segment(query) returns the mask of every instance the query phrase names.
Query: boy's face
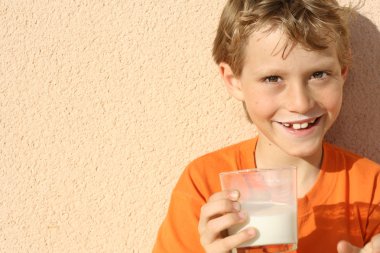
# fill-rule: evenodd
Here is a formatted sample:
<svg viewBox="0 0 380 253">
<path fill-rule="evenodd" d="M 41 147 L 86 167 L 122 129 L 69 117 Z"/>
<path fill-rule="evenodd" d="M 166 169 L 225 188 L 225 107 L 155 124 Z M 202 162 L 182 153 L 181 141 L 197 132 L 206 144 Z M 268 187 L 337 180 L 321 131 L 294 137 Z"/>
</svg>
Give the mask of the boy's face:
<svg viewBox="0 0 380 253">
<path fill-rule="evenodd" d="M 247 110 L 259 133 L 268 144 L 274 144 L 289 155 L 300 157 L 312 156 L 320 151 L 322 141 L 327 131 L 336 119 L 341 109 L 343 86 L 347 73 L 347 68 L 342 68 L 337 57 L 336 47 L 333 43 L 327 50 L 315 51 L 306 50 L 298 44 L 289 51 L 291 44 L 283 54 L 286 37 L 278 29 L 272 33 L 256 32 L 251 36 L 245 52 L 246 57 L 244 63 L 242 73 L 239 77 L 235 77 L 228 65 L 224 63 L 220 63 L 220 70 L 229 91 L 234 97 L 246 103 Z"/>
</svg>

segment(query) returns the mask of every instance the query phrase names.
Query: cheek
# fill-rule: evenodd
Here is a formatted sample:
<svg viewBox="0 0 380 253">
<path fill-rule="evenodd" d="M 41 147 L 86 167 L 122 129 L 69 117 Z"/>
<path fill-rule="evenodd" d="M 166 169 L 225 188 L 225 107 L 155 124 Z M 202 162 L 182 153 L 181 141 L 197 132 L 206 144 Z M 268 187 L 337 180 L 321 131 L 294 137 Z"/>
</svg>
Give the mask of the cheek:
<svg viewBox="0 0 380 253">
<path fill-rule="evenodd" d="M 262 98 L 265 96 L 259 97 L 261 96 L 257 96 L 257 97 L 246 100 L 246 104 L 248 112 L 252 120 L 268 119 L 272 117 L 275 114 L 276 110 L 276 106 L 272 99 L 268 99 Z"/>
<path fill-rule="evenodd" d="M 323 95 L 324 103 L 326 109 L 333 112 L 339 112 L 342 104 L 342 89 L 334 89 L 336 90 L 332 90 Z"/>
</svg>

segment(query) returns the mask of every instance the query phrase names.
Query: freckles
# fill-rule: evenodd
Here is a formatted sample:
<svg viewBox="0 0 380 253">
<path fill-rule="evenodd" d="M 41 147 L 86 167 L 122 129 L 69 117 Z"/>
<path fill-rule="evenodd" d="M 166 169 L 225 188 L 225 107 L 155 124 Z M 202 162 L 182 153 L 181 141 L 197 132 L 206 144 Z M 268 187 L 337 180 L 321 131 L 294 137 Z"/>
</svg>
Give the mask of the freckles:
<svg viewBox="0 0 380 253">
<path fill-rule="evenodd" d="M 330 90 L 321 94 L 320 95 L 318 98 L 319 103 L 325 108 L 330 110 L 334 110 L 338 109 L 339 110 L 342 105 L 343 95 L 342 90 L 340 89 L 336 89 L 334 90 Z"/>
<path fill-rule="evenodd" d="M 328 102 L 327 105 L 331 108 L 340 108 L 342 104 L 342 96 L 338 94 L 335 95 L 337 96 L 332 96 Z"/>
<path fill-rule="evenodd" d="M 339 99 L 333 99 L 335 100 L 325 101 L 325 102 L 322 106 L 328 111 L 332 112 L 336 112 L 340 110 L 342 104 Z"/>
</svg>

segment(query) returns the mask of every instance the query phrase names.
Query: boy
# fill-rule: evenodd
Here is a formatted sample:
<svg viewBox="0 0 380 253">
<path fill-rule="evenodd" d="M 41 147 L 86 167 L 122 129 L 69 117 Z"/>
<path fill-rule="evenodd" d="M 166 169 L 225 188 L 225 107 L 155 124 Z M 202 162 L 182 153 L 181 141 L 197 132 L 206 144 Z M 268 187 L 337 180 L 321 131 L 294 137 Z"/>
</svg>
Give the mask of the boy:
<svg viewBox="0 0 380 253">
<path fill-rule="evenodd" d="M 221 192 L 218 174 L 222 172 L 258 167 L 264 168 L 284 166 L 297 166 L 298 183 L 298 253 L 330 253 L 380 252 L 380 190 L 379 165 L 323 141 L 325 135 L 338 116 L 342 102 L 343 87 L 347 76 L 350 59 L 349 37 L 346 25 L 351 8 L 340 7 L 335 0 L 229 0 L 224 9 L 214 43 L 213 55 L 229 93 L 243 103 L 247 113 L 257 128 L 259 134 L 256 138 L 213 152 L 194 161 L 185 170 L 173 192 L 168 214 L 160 229 L 153 253 L 172 252 L 197 252 L 220 253 L 229 252 L 240 244 L 257 236 L 256 228 L 249 228 L 235 235 L 226 235 L 225 231 L 234 224 L 243 223 L 248 216 L 240 209 L 238 191 Z M 238 252 L 254 252 L 247 249 L 239 249 Z"/>
</svg>

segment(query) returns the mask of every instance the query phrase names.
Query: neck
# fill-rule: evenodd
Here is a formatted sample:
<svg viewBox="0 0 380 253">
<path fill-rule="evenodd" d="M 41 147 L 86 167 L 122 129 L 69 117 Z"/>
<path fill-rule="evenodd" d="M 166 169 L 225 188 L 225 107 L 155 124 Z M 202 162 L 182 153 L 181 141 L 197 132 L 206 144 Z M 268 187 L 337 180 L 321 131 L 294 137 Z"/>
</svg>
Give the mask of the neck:
<svg viewBox="0 0 380 253">
<path fill-rule="evenodd" d="M 277 146 L 271 142 L 263 135 L 259 135 L 255 153 L 255 159 L 257 168 L 262 168 L 294 166 L 297 167 L 297 185 L 298 197 L 303 197 L 313 186 L 318 176 L 322 161 L 323 151 L 322 144 L 318 151 L 313 154 L 309 156 L 303 157 L 292 156 L 288 154 Z"/>
</svg>

